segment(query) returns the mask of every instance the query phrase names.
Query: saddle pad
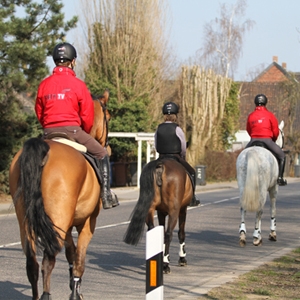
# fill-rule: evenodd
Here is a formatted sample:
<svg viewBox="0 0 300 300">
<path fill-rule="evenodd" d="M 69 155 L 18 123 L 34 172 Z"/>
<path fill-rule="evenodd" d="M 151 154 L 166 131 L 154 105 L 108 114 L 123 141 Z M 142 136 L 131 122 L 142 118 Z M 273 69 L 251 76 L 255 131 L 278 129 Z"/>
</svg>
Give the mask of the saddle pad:
<svg viewBox="0 0 300 300">
<path fill-rule="evenodd" d="M 87 148 L 83 145 L 73 141 L 63 138 L 59 137 L 58 137 L 54 137 L 56 138 L 52 138 L 51 140 L 65 144 L 70 146 L 81 152 L 87 153 L 85 152 L 87 152 Z"/>
</svg>

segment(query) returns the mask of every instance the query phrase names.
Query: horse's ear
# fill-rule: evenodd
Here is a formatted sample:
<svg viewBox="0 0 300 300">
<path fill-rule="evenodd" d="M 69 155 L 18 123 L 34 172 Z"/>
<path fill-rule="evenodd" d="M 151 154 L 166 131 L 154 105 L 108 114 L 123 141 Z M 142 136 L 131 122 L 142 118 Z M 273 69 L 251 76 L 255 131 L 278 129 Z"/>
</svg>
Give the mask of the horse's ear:
<svg viewBox="0 0 300 300">
<path fill-rule="evenodd" d="M 109 91 L 110 90 L 106 89 L 103 94 L 103 95 L 100 100 L 101 100 L 102 103 L 106 106 L 107 103 L 109 98 Z"/>
<path fill-rule="evenodd" d="M 282 130 L 284 127 L 284 122 L 283 119 L 279 125 L 279 129 Z"/>
</svg>

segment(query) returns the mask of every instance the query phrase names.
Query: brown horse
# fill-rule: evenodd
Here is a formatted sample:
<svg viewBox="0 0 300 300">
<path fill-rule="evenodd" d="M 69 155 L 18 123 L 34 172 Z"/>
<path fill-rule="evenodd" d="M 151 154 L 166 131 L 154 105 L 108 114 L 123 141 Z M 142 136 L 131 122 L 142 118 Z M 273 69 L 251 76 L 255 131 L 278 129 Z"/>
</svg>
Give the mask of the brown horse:
<svg viewBox="0 0 300 300">
<path fill-rule="evenodd" d="M 187 211 L 187 207 L 191 201 L 193 194 L 193 187 L 189 176 L 184 167 L 175 159 L 169 159 L 165 158 L 149 162 L 143 169 L 140 178 L 140 192 L 138 201 L 132 213 L 131 220 L 124 237 L 124 242 L 133 245 L 137 245 L 143 234 L 145 221 L 150 231 L 154 226 L 154 214 L 156 209 L 159 225 L 165 226 L 165 220 L 168 215 L 168 224 L 165 230 L 164 245 L 164 264 L 163 269 L 164 273 L 170 273 L 169 260 L 169 249 L 177 219 L 179 220 L 179 229 L 178 236 L 180 245 L 179 256 L 179 266 L 187 265 L 185 247 L 185 224 Z"/>
<path fill-rule="evenodd" d="M 9 176 L 10 190 L 14 203 L 20 230 L 21 244 L 26 257 L 26 264 L 27 276 L 32 288 L 32 299 L 39 299 L 38 288 L 39 265 L 36 258 L 38 248 L 43 251 L 42 269 L 43 285 L 43 293 L 40 299 L 45 300 L 51 299 L 50 292 L 50 277 L 56 261 L 56 256 L 65 245 L 65 254 L 70 267 L 70 287 L 72 291 L 70 299 L 82 299 L 80 292 L 80 285 L 85 266 L 86 251 L 95 229 L 96 219 L 100 211 L 101 201 L 101 187 L 91 165 L 79 151 L 67 145 L 58 142 L 36 138 L 31 138 L 24 143 L 24 147 L 16 155 L 11 163 Z M 94 100 L 95 116 L 92 133 L 102 146 L 107 146 L 108 124 L 110 117 L 106 107 L 109 95 L 107 90 L 100 99 Z M 77 229 L 78 235 L 77 247 L 73 241 L 72 232 L 73 226 Z"/>
</svg>

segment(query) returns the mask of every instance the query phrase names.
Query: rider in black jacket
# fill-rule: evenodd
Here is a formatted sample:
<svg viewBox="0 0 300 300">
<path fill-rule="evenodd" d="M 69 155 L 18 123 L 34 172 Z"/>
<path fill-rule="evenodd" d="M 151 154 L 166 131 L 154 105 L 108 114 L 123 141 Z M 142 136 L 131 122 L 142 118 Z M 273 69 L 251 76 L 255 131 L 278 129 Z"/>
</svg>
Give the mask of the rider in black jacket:
<svg viewBox="0 0 300 300">
<path fill-rule="evenodd" d="M 171 155 L 176 157 L 178 161 L 182 164 L 190 175 L 191 176 L 194 190 L 195 192 L 195 169 L 191 166 L 188 163 L 185 159 L 186 153 L 186 141 L 185 136 L 183 131 L 176 122 L 177 120 L 177 115 L 179 111 L 179 107 L 175 103 L 171 102 L 166 102 L 163 107 L 162 110 L 164 117 L 165 122 L 159 125 L 156 131 L 155 136 L 155 143 L 156 151 L 160 154 L 160 158 L 166 155 Z M 190 206 L 198 206 L 200 203 L 200 201 L 196 199 L 195 195 L 194 195 L 190 204 Z"/>
</svg>

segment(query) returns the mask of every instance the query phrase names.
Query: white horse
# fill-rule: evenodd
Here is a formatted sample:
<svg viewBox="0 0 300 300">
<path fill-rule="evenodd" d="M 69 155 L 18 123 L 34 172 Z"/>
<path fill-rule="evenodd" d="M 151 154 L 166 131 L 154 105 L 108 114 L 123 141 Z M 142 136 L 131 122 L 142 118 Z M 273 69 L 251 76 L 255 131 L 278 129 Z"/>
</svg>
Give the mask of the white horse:
<svg viewBox="0 0 300 300">
<path fill-rule="evenodd" d="M 270 203 L 271 222 L 269 240 L 276 241 L 276 198 L 278 190 L 277 182 L 279 169 L 277 160 L 273 154 L 268 150 L 259 146 L 253 146 L 243 150 L 239 155 L 236 162 L 237 178 L 240 196 L 241 218 L 241 222 L 239 230 L 240 238 L 240 246 L 245 246 L 246 242 L 246 232 L 245 217 L 246 211 L 256 212 L 255 228 L 253 235 L 253 243 L 256 247 L 262 243 L 261 230 L 261 219 L 263 212 L 263 208 L 267 198 L 267 193 L 269 193 Z M 284 126 L 284 122 L 282 120 L 279 126 L 280 133 L 276 142 L 282 149 L 283 146 L 283 134 L 282 130 Z"/>
</svg>

